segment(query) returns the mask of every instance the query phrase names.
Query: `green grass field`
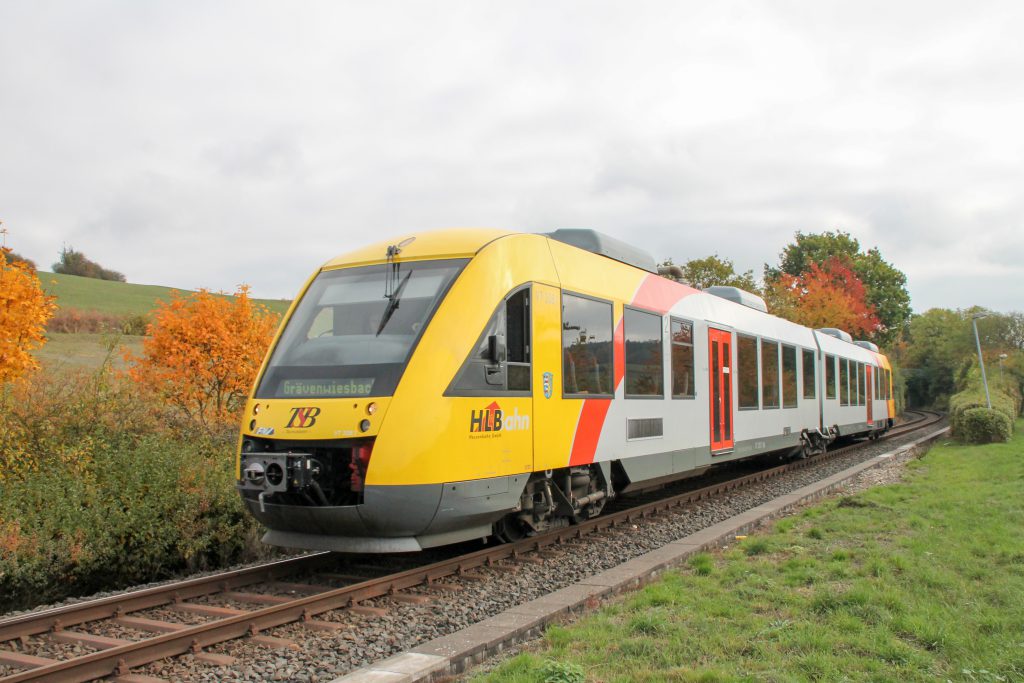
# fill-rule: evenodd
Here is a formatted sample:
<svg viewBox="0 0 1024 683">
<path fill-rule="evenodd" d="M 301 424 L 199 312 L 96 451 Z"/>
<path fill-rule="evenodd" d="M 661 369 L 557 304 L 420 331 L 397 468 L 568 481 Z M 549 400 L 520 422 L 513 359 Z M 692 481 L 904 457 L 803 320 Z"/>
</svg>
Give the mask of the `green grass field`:
<svg viewBox="0 0 1024 683">
<path fill-rule="evenodd" d="M 725 552 L 695 556 L 688 568 L 612 604 L 572 626 L 550 628 L 539 651 L 520 655 L 478 680 L 509 682 L 559 681 L 1024 681 L 1024 438 L 1021 421 L 1013 442 L 980 446 L 942 444 L 911 465 L 906 482 L 835 499 L 778 522 L 770 531 L 750 537 Z"/>
<path fill-rule="evenodd" d="M 48 371 L 58 371 L 64 369 L 87 368 L 97 369 L 107 361 L 114 368 L 121 368 L 125 366 L 121 349 L 126 348 L 136 356 L 141 356 L 143 337 L 139 336 L 84 333 L 76 334 L 48 333 L 46 344 L 34 354 Z"/>
<path fill-rule="evenodd" d="M 57 304 L 60 308 L 102 312 L 117 315 L 145 315 L 153 309 L 158 301 L 168 301 L 173 290 L 167 287 L 116 282 L 40 271 L 38 275 L 45 291 L 49 294 L 57 297 Z M 256 302 L 263 304 L 274 311 L 283 314 L 289 306 L 290 301 L 257 299 Z"/>
</svg>

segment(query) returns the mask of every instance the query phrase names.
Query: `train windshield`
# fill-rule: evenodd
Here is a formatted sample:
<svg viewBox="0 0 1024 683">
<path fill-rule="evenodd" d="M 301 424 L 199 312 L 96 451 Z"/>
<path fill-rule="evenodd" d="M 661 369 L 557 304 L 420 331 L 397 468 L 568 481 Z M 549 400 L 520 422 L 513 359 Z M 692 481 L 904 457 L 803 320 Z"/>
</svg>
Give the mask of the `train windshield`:
<svg viewBox="0 0 1024 683">
<path fill-rule="evenodd" d="M 415 345 L 444 295 L 467 260 L 459 259 L 399 263 L 397 277 L 389 264 L 322 271 L 309 287 L 290 319 L 274 350 L 266 371 L 256 393 L 256 398 L 323 398 L 383 396 L 392 394 Z M 384 296 L 390 280 L 391 298 Z"/>
</svg>

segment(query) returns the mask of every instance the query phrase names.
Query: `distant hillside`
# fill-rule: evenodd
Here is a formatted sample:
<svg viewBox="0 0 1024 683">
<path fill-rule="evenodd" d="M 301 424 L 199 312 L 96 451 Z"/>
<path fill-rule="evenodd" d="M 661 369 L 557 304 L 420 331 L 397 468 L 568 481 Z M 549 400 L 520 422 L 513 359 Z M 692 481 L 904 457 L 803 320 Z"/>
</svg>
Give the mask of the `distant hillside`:
<svg viewBox="0 0 1024 683">
<path fill-rule="evenodd" d="M 116 315 L 146 314 L 152 310 L 158 301 L 169 301 L 172 288 L 150 285 L 142 285 L 112 281 L 39 271 L 38 275 L 45 291 L 49 294 L 57 297 L 57 305 L 61 308 L 94 311 Z M 254 300 L 265 305 L 272 310 L 284 314 L 291 301 L 258 299 Z"/>
</svg>

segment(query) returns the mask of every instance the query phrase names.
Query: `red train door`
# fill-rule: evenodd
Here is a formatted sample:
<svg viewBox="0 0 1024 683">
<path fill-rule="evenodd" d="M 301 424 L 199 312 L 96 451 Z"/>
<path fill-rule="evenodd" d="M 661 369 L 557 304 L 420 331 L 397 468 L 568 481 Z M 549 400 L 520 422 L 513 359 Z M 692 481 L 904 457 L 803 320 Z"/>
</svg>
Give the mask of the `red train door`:
<svg viewBox="0 0 1024 683">
<path fill-rule="evenodd" d="M 733 430 L 733 416 L 731 358 L 731 332 L 709 328 L 710 422 L 710 437 L 712 453 L 730 450 L 734 447 Z"/>
<path fill-rule="evenodd" d="M 874 368 L 870 365 L 865 365 L 866 375 L 866 395 L 867 417 L 867 423 L 872 426 L 873 420 L 873 408 L 872 404 L 873 400 L 873 383 L 874 379 L 873 374 Z"/>
</svg>

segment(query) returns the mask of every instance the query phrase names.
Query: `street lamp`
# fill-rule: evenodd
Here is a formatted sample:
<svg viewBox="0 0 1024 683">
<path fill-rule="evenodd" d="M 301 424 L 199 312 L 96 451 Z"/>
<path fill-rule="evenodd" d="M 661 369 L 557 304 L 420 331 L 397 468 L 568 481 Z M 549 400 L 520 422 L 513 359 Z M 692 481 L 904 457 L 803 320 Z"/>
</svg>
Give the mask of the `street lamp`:
<svg viewBox="0 0 1024 683">
<path fill-rule="evenodd" d="M 977 320 L 983 318 L 988 317 L 988 313 L 974 313 L 972 316 L 972 322 L 982 376 L 986 396 L 987 406 L 991 411 L 992 406 L 991 401 L 980 344 L 977 326 Z"/>
<path fill-rule="evenodd" d="M 1003 384 L 1003 362 L 1009 355 L 1005 353 L 1001 353 L 998 358 L 999 363 L 1000 377 L 1000 384 Z M 1004 389 L 1005 391 L 1005 386 Z"/>
</svg>

